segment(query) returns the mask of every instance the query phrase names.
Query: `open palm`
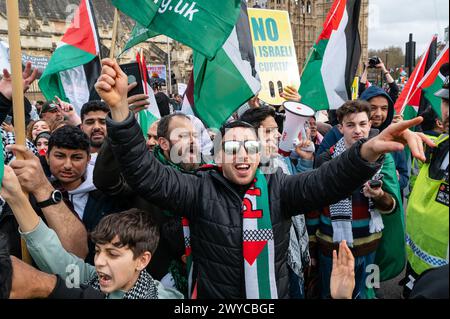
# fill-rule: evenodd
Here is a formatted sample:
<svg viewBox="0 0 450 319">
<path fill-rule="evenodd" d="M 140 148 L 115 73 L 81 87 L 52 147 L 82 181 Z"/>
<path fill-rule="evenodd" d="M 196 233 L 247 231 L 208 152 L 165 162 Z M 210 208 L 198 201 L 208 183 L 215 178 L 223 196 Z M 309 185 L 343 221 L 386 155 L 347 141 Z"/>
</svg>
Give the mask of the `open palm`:
<svg viewBox="0 0 450 319">
<path fill-rule="evenodd" d="M 333 251 L 333 267 L 331 277 L 330 285 L 330 289 L 331 295 L 333 299 L 352 299 L 353 291 L 355 287 L 355 275 L 354 266 L 355 262 L 352 254 L 345 241 L 342 241 L 339 248 L 339 257 L 336 251 Z"/>
</svg>

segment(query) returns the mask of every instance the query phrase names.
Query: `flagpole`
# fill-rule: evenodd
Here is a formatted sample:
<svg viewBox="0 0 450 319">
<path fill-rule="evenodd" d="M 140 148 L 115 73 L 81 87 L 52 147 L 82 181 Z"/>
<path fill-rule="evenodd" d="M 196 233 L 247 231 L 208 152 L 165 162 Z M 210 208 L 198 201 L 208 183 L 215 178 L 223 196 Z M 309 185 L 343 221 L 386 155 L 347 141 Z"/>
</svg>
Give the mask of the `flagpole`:
<svg viewBox="0 0 450 319">
<path fill-rule="evenodd" d="M 11 66 L 13 92 L 12 96 L 13 100 L 13 113 L 14 117 L 15 139 L 15 144 L 25 146 L 26 142 L 25 125 L 24 97 L 22 71 L 22 54 L 20 40 L 19 8 L 17 0 L 6 0 L 7 9 L 8 37 L 9 39 Z M 25 242 L 22 238 L 21 244 L 22 254 L 22 260 L 30 265 L 32 261 Z M 22 154 L 17 154 L 16 159 L 23 159 Z"/>
<path fill-rule="evenodd" d="M 115 9 L 114 16 L 113 28 L 112 37 L 112 41 L 110 51 L 110 58 L 112 59 L 114 58 L 114 54 L 115 52 L 117 35 L 119 19 L 119 11 L 116 7 Z"/>
<path fill-rule="evenodd" d="M 167 37 L 167 41 L 168 59 L 168 82 L 165 84 L 168 84 L 168 94 L 172 94 L 172 86 L 171 69 L 171 52 L 169 40 L 169 37 Z"/>
</svg>

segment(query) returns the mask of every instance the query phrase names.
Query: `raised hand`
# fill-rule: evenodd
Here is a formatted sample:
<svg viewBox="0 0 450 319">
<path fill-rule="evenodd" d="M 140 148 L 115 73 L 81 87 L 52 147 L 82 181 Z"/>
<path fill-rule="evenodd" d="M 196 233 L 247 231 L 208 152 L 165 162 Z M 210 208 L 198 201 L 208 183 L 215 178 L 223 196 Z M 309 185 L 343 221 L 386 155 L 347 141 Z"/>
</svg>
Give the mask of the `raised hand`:
<svg viewBox="0 0 450 319">
<path fill-rule="evenodd" d="M 121 69 L 115 60 L 109 59 L 104 59 L 102 62 L 102 72 L 95 86 L 96 89 L 101 98 L 108 104 L 111 110 L 111 114 L 114 120 L 119 122 L 123 121 L 128 117 L 129 113 L 127 98 L 128 88 L 128 77 Z"/>
<path fill-rule="evenodd" d="M 298 141 L 298 143 L 295 148 L 295 151 L 300 158 L 307 160 L 313 160 L 314 158 L 315 147 L 312 141 L 311 140 L 311 130 L 307 127 L 305 131 L 306 132 L 306 136 L 302 136 L 303 139 Z"/>
<path fill-rule="evenodd" d="M 423 162 L 426 160 L 424 150 L 423 142 L 425 142 L 428 146 L 433 147 L 437 146 L 427 137 L 421 133 L 415 133 L 408 129 L 422 123 L 423 119 L 422 117 L 418 117 L 408 121 L 404 121 L 391 125 L 376 137 L 363 144 L 361 148 L 361 154 L 362 158 L 369 162 L 374 162 L 378 160 L 380 156 L 387 153 L 400 151 L 404 150 L 405 145 L 408 145 L 413 156 Z"/>
<path fill-rule="evenodd" d="M 341 241 L 339 249 L 339 256 L 335 250 L 333 252 L 333 264 L 330 283 L 330 287 L 331 297 L 334 299 L 351 299 L 352 297 L 355 286 L 355 274 L 354 269 L 355 265 L 355 261 L 353 256 L 345 241 Z"/>
<path fill-rule="evenodd" d="M 40 192 L 45 192 L 46 196 L 48 196 L 47 187 L 49 183 L 42 168 L 41 164 L 38 158 L 29 150 L 25 146 L 21 145 L 8 145 L 7 150 L 12 152 L 15 154 L 21 153 L 23 160 L 14 160 L 10 165 L 14 172 L 16 177 L 25 191 L 36 195 Z"/>
<path fill-rule="evenodd" d="M 2 181 L 1 180 L 2 185 L 0 194 L 6 202 L 8 202 L 19 199 L 21 196 L 25 197 L 18 179 L 12 168 L 6 165 L 4 167 L 4 175 Z"/>
<path fill-rule="evenodd" d="M 28 90 L 31 85 L 36 79 L 38 73 L 37 69 L 32 70 L 32 63 L 27 61 L 24 71 L 22 75 L 23 79 L 23 88 L 24 92 L 28 91 Z M 11 100 L 13 91 L 12 86 L 12 77 L 10 73 L 5 69 L 3 71 L 3 77 L 0 81 L 0 91 L 7 99 Z"/>
<path fill-rule="evenodd" d="M 1 127 L 5 132 L 10 133 L 14 133 L 14 126 L 12 124 L 8 124 L 4 122 L 3 122 L 1 126 Z"/>
<path fill-rule="evenodd" d="M 82 123 L 80 117 L 77 113 L 72 105 L 62 100 L 57 96 L 55 96 L 57 103 L 55 103 L 58 109 L 61 113 L 68 121 L 71 125 L 76 126 L 80 125 Z"/>
</svg>

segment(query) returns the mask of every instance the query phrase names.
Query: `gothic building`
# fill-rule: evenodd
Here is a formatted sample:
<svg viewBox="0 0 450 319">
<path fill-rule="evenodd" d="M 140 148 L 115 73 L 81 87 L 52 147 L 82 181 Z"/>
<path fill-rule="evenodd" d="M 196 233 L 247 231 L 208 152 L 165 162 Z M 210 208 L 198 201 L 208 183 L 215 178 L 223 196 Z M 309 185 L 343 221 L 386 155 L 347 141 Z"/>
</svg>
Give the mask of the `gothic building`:
<svg viewBox="0 0 450 319">
<path fill-rule="evenodd" d="M 50 57 L 70 24 L 80 1 L 66 0 L 20 0 L 19 5 L 21 33 L 21 42 L 23 53 L 33 58 L 45 59 Z M 192 69 L 192 50 L 187 47 L 176 42 L 167 43 L 167 36 L 158 36 L 138 46 L 142 48 L 148 64 L 163 64 L 167 65 L 169 60 L 167 52 L 171 52 L 171 68 L 176 80 L 181 83 L 187 83 Z M 102 48 L 101 52 L 103 57 L 109 56 L 109 51 L 111 44 L 114 15 L 114 8 L 109 0 L 92 0 L 97 26 Z M 128 40 L 134 24 L 126 15 L 121 15 L 118 34 L 116 56 Z M 8 42 L 8 33 L 6 7 L 6 0 L 0 0 L 0 40 Z M 134 59 L 137 50 L 131 49 L 119 59 L 119 63 L 125 63 Z M 30 91 L 32 100 L 41 98 L 36 82 Z"/>
<path fill-rule="evenodd" d="M 68 0 L 19 0 L 21 35 L 21 41 L 23 52 L 30 57 L 42 60 L 50 57 L 70 23 L 77 8 L 78 1 Z M 285 10 L 289 12 L 298 59 L 300 71 L 310 48 L 321 32 L 323 23 L 332 4 L 333 0 L 247 0 L 249 7 L 257 7 L 271 9 Z M 192 69 L 192 50 L 177 42 L 167 43 L 167 37 L 159 36 L 137 46 L 142 49 L 148 63 L 155 64 L 167 64 L 171 60 L 171 68 L 176 80 L 181 83 L 187 83 Z M 111 44 L 114 9 L 109 0 L 92 0 L 96 18 L 99 35 L 102 46 L 102 56 L 108 56 Z M 367 60 L 368 52 L 368 0 L 362 0 L 360 27 L 361 37 L 363 48 L 363 58 Z M 124 15 L 121 15 L 116 55 L 125 46 L 134 23 Z M 8 41 L 6 6 L 6 0 L 0 0 L 0 40 Z M 119 63 L 125 63 L 133 60 L 136 52 L 134 49 L 121 56 Z M 36 82 L 31 91 L 35 95 L 39 95 L 39 90 Z M 170 51 L 170 60 L 167 53 Z M 40 96 L 34 96 L 34 100 Z"/>
<path fill-rule="evenodd" d="M 332 6 L 334 0 L 247 0 L 248 7 L 252 7 L 279 10 L 285 10 L 289 12 L 294 41 L 296 47 L 299 69 L 301 69 L 310 49 L 313 45 L 322 30 L 324 22 L 328 13 Z M 362 59 L 367 60 L 368 56 L 368 24 L 369 4 L 369 0 L 362 0 L 360 24 L 360 30 L 362 46 Z"/>
</svg>

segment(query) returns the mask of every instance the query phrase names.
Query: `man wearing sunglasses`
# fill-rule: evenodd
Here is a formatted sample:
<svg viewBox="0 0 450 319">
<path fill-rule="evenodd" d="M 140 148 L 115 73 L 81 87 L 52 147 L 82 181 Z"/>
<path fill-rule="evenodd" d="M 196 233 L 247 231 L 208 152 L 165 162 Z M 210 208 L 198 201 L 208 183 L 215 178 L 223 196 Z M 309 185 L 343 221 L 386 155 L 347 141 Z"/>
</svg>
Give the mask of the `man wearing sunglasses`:
<svg viewBox="0 0 450 319">
<path fill-rule="evenodd" d="M 293 175 L 305 172 L 313 169 L 313 153 L 303 151 L 300 144 L 293 153 L 288 157 L 280 156 L 278 147 L 281 136 L 278 130 L 278 125 L 276 121 L 276 114 L 274 109 L 267 106 L 262 106 L 264 107 L 249 109 L 239 119 L 250 124 L 257 130 L 259 138 L 263 146 L 262 152 L 263 156 L 262 162 L 265 174 L 274 174 L 280 167 L 284 173 L 288 175 Z M 288 255 L 288 260 L 290 284 L 290 297 L 293 299 L 305 299 L 304 278 L 305 269 L 309 266 L 311 260 L 309 252 L 309 239 L 304 215 L 298 215 L 292 217 Z M 301 144 L 307 146 L 312 145 L 312 141 L 302 141 Z M 306 155 L 303 159 L 302 155 Z"/>
<path fill-rule="evenodd" d="M 360 141 L 338 158 L 314 171 L 294 176 L 285 175 L 279 170 L 274 174 L 264 176 L 259 169 L 260 155 L 257 151 L 258 138 L 251 124 L 240 122 L 231 123 L 221 129 L 222 136 L 215 139 L 215 152 L 216 167 L 193 174 L 187 174 L 163 165 L 148 152 L 139 126 L 127 105 L 127 77 L 115 60 L 107 59 L 102 61 L 103 67 L 96 88 L 101 97 L 112 109 L 107 118 L 108 135 L 111 141 L 113 151 L 122 168 L 125 176 L 130 185 L 144 197 L 173 212 L 190 220 L 192 254 L 194 261 L 193 275 L 197 278 L 193 293 L 199 298 L 264 299 L 289 298 L 289 283 L 287 263 L 287 253 L 292 214 L 312 210 L 328 204 L 335 203 L 351 194 L 353 190 L 371 178 L 381 166 L 385 153 L 402 149 L 408 143 L 413 154 L 424 161 L 422 138 L 433 146 L 431 141 L 406 129 L 421 123 L 422 118 L 395 124 L 374 139 Z"/>
</svg>

